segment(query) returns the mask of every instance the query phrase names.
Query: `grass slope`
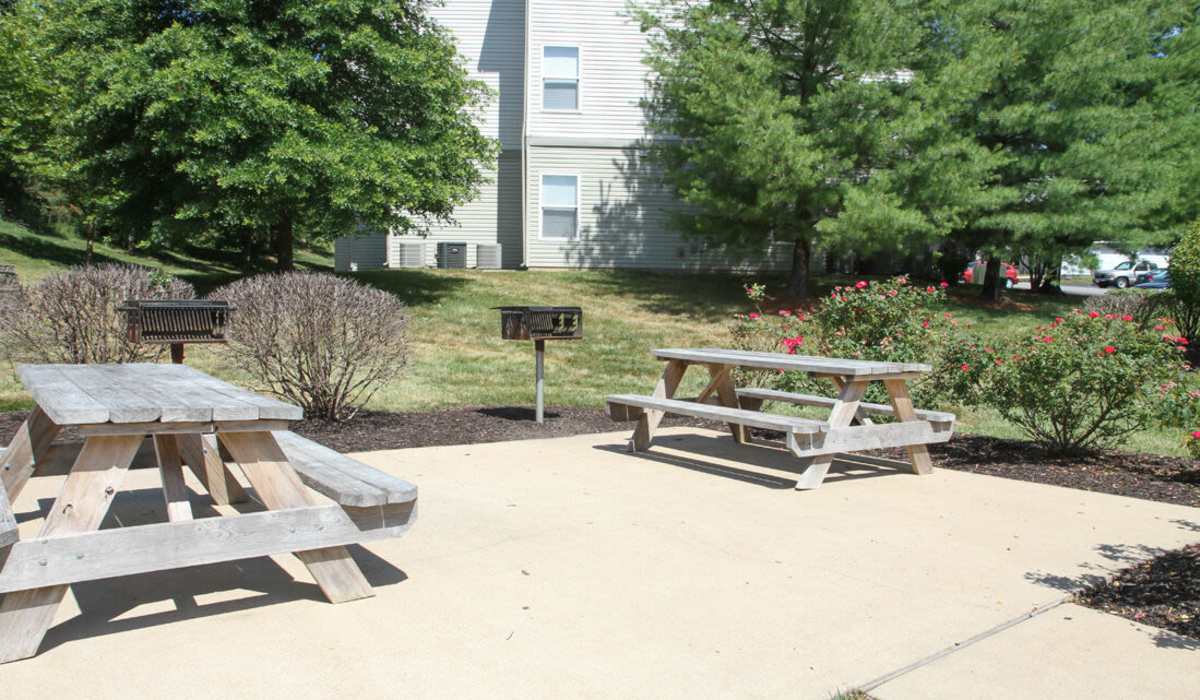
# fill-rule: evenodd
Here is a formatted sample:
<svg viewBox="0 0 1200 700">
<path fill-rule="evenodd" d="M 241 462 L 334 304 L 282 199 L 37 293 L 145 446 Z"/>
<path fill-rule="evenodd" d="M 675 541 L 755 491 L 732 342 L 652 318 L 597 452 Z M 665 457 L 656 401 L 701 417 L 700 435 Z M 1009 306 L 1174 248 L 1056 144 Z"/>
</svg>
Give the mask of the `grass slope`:
<svg viewBox="0 0 1200 700">
<path fill-rule="evenodd" d="M 410 307 L 409 362 L 373 398 L 369 407 L 381 410 L 425 410 L 463 406 L 531 405 L 533 400 L 533 344 L 500 340 L 497 306 L 510 304 L 579 305 L 585 308 L 584 340 L 548 342 L 546 394 L 548 405 L 601 407 L 607 393 L 650 392 L 662 367 L 648 352 L 655 347 L 728 345 L 728 319 L 744 309 L 743 278 L 731 275 L 682 275 L 636 271 L 436 271 L 424 269 L 361 273 L 354 278 L 396 294 Z M 1069 311 L 1080 299 L 1046 297 L 1026 292 L 1010 292 L 1000 305 L 982 305 L 972 289 L 953 290 L 948 310 L 980 332 L 991 335 L 1014 334 Z M 63 234 L 36 233 L 7 222 L 0 222 L 0 262 L 14 264 L 23 280 L 35 279 L 83 260 L 83 241 Z M 97 253 L 107 260 L 157 266 L 186 278 L 203 292 L 238 275 L 231 262 L 205 252 L 149 257 L 98 245 Z M 218 376 L 247 385 L 253 382 L 231 365 L 222 347 L 194 345 L 188 348 L 188 363 Z M 1004 437 L 1021 437 L 1018 431 L 990 410 L 960 411 L 960 430 Z M 24 408 L 32 405 L 10 369 L 0 374 L 0 408 Z M 1133 437 L 1127 449 L 1180 454 L 1173 435 L 1150 432 Z M 690 373 L 681 392 L 697 392 L 705 382 L 699 373 Z M 303 259 L 311 267 L 328 266 L 328 259 L 308 252 Z M 830 278 L 825 285 L 841 284 L 847 280 Z"/>
</svg>

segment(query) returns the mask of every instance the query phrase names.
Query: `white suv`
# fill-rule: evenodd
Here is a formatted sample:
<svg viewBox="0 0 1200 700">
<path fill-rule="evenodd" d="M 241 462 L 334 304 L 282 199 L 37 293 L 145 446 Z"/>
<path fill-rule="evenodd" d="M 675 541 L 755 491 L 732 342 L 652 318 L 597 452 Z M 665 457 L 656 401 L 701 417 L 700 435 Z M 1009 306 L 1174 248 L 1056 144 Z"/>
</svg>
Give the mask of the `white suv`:
<svg viewBox="0 0 1200 700">
<path fill-rule="evenodd" d="M 1139 260 L 1135 262 L 1125 261 L 1108 270 L 1098 270 L 1093 273 L 1093 282 L 1100 287 L 1114 286 L 1120 289 L 1124 289 L 1141 281 L 1152 272 L 1159 269 L 1158 265 L 1147 260 Z"/>
</svg>

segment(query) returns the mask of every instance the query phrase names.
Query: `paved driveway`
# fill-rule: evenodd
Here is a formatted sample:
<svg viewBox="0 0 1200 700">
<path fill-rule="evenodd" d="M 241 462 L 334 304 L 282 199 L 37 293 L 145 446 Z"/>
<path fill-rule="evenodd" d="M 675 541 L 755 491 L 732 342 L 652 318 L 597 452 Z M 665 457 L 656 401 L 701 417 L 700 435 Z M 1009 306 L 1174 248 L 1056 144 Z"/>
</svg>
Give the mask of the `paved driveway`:
<svg viewBox="0 0 1200 700">
<path fill-rule="evenodd" d="M 653 452 L 635 456 L 622 451 L 626 433 L 470 446 L 369 453 L 362 458 L 420 485 L 421 513 L 411 534 L 356 553 L 379 592 L 376 598 L 336 606 L 325 604 L 297 561 L 263 559 L 77 585 L 38 658 L 0 667 L 0 684 L 15 697 L 85 695 L 90 698 L 164 697 L 521 697 L 758 697 L 825 698 L 837 688 L 870 683 L 882 700 L 947 697 L 1188 698 L 1200 697 L 1200 649 L 1185 639 L 1061 602 L 1068 590 L 1146 553 L 1200 539 L 1199 510 L 943 470 L 923 478 L 866 465 L 839 465 L 820 491 L 794 492 L 794 460 L 775 450 L 737 447 L 715 432 L 669 428 Z M 115 516 L 126 524 L 162 517 L 155 473 L 149 469 L 130 476 L 143 490 L 114 504 Z M 21 513 L 47 506 L 58 484 L 36 479 L 16 506 Z"/>
</svg>

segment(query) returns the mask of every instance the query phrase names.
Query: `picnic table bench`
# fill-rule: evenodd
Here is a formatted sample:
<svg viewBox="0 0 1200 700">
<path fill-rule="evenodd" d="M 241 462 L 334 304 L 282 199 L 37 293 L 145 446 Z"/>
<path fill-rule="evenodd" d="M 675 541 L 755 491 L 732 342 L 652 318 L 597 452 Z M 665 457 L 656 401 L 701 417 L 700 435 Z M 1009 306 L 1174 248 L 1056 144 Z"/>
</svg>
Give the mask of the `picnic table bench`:
<svg viewBox="0 0 1200 700">
<path fill-rule="evenodd" d="M 655 349 L 654 356 L 667 364 L 652 395 L 619 394 L 607 397 L 609 415 L 616 421 L 639 421 L 629 444 L 633 451 L 648 450 L 664 414 L 669 413 L 728 423 L 734 439 L 743 445 L 749 441 L 747 427 L 782 431 L 786 447 L 807 466 L 797 481 L 796 489 L 819 488 L 836 454 L 895 447 L 906 447 L 912 472 L 925 475 L 933 471 L 927 445 L 950 440 L 956 416 L 943 412 L 918 410 L 913 405 L 906 382 L 932 370 L 926 364 L 882 362 L 747 351 L 704 348 L 700 349 Z M 738 367 L 780 371 L 797 371 L 830 379 L 839 390 L 837 398 L 760 388 L 736 388 L 731 372 Z M 680 400 L 673 397 L 687 369 L 696 365 L 707 368 L 711 380 L 694 400 Z M 765 401 L 829 408 L 829 417 L 822 420 L 766 413 L 760 410 Z M 861 401 L 871 382 L 882 382 L 890 395 L 890 406 Z M 887 416 L 896 422 L 876 423 L 869 416 Z"/>
<path fill-rule="evenodd" d="M 254 394 L 183 365 L 131 364 L 123 365 L 20 365 L 16 371 L 37 405 L 0 457 L 0 624 L 0 663 L 34 656 L 70 583 L 292 552 L 304 563 L 327 599 L 335 603 L 373 596 L 371 587 L 345 546 L 401 534 L 414 522 L 417 492 L 413 485 L 288 431 L 289 423 L 303 417 L 301 408 Z M 168 522 L 99 529 L 129 467 L 148 440 L 161 478 Z M 36 539 L 20 539 L 11 505 L 39 469 L 64 459 L 72 460 L 65 482 Z M 217 506 L 247 501 L 249 496 L 229 468 L 239 466 L 253 489 L 253 497 L 267 509 L 220 517 L 195 518 L 183 472 L 185 465 L 204 486 Z M 84 439 L 81 445 L 51 444 L 65 426 L 73 426 Z"/>
</svg>

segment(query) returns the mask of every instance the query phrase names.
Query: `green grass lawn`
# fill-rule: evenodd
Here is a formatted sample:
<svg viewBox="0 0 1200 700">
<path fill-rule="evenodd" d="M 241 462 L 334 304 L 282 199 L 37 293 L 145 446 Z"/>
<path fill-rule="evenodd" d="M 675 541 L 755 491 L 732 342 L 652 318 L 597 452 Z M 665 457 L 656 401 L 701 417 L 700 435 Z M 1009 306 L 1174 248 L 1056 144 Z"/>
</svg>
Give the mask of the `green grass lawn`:
<svg viewBox="0 0 1200 700">
<path fill-rule="evenodd" d="M 601 407 L 605 394 L 650 391 L 662 367 L 649 353 L 652 348 L 670 346 L 721 346 L 729 343 L 728 323 L 732 314 L 745 310 L 742 287 L 749 279 L 732 275 L 683 275 L 634 271 L 438 271 L 421 269 L 359 273 L 354 278 L 396 294 L 410 307 L 409 364 L 375 394 L 369 407 L 381 410 L 426 410 L 461 406 L 530 405 L 533 400 L 533 344 L 500 340 L 498 312 L 491 307 L 512 304 L 584 306 L 584 340 L 548 342 L 546 394 L 548 404 Z M 1065 313 L 1083 300 L 1076 297 L 1050 297 L 1024 292 L 1009 292 L 999 305 L 982 305 L 972 288 L 952 290 L 948 310 L 983 334 L 1014 334 Z M 0 221 L 0 262 L 14 264 L 23 280 L 35 279 L 82 260 L 82 241 L 63 234 L 35 234 L 14 224 Z M 96 248 L 105 259 L 156 266 L 191 280 L 202 292 L 237 275 L 232 263 L 197 255 L 151 258 L 106 247 Z M 215 375 L 249 385 L 250 380 L 234 368 L 222 346 L 189 346 L 188 362 Z M 1019 432 L 988 409 L 960 411 L 961 430 L 1019 438 Z M 25 408 L 31 405 L 11 369 L 0 374 L 0 408 Z M 1144 433 L 1128 443 L 1130 449 L 1181 454 L 1172 434 Z M 316 268 L 328 265 L 328 259 L 310 251 L 302 259 Z M 705 380 L 692 373 L 681 391 L 699 391 Z M 829 278 L 826 285 L 845 282 Z"/>
</svg>

